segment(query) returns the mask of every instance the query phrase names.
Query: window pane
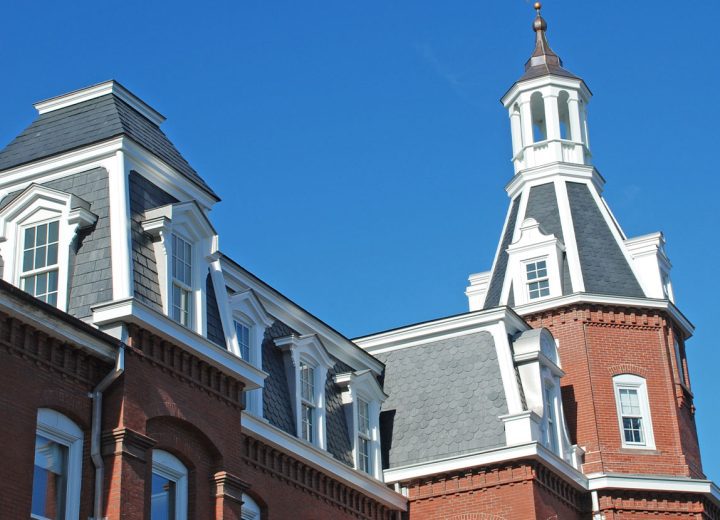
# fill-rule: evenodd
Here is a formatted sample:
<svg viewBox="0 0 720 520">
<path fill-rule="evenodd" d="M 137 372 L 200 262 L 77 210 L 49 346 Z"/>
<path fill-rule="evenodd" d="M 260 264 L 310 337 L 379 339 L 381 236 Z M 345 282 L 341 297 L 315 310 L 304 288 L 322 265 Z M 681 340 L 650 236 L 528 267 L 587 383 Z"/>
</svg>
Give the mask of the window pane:
<svg viewBox="0 0 720 520">
<path fill-rule="evenodd" d="M 26 249 L 33 248 L 35 244 L 35 229 L 36 228 L 32 227 L 26 229 L 25 232 L 24 249 Z"/>
<path fill-rule="evenodd" d="M 236 333 L 239 345 L 241 356 L 244 360 L 249 360 L 250 354 L 250 343 L 249 339 L 250 331 L 248 327 L 243 324 L 236 321 L 235 323 Z"/>
<path fill-rule="evenodd" d="M 365 472 L 369 472 L 370 467 L 369 460 L 369 440 L 360 437 L 358 445 L 358 469 Z"/>
<path fill-rule="evenodd" d="M 48 246 L 47 253 L 47 265 L 51 266 L 57 264 L 58 252 L 58 245 L 59 244 L 55 243 Z"/>
<path fill-rule="evenodd" d="M 58 242 L 58 238 L 59 222 L 55 221 L 48 224 L 48 243 Z"/>
<path fill-rule="evenodd" d="M 37 226 L 36 231 L 36 246 L 45 245 L 47 242 L 47 224 L 42 224 Z"/>
<path fill-rule="evenodd" d="M 28 271 L 33 269 L 34 259 L 34 250 L 30 249 L 23 253 L 23 265 L 22 267 L 23 271 Z"/>
<path fill-rule="evenodd" d="M 65 519 L 65 497 L 67 482 L 67 447 L 59 444 L 40 435 L 36 435 L 35 458 L 33 480 L 33 490 L 31 511 L 33 515 L 54 519 Z"/>
<path fill-rule="evenodd" d="M 36 295 L 38 296 L 43 295 L 47 293 L 47 276 L 46 272 L 41 274 L 37 275 L 36 282 Z"/>
<path fill-rule="evenodd" d="M 309 442 L 313 442 L 314 408 L 305 404 L 302 405 L 301 416 L 302 421 L 301 430 L 301 434 L 302 438 Z"/>
<path fill-rule="evenodd" d="M 39 247 L 35 249 L 35 259 L 34 268 L 36 269 L 41 268 L 46 266 L 46 249 L 43 245 L 43 247 Z"/>
<path fill-rule="evenodd" d="M 369 411 L 369 407 L 367 402 L 359 398 L 358 403 L 358 428 L 360 433 L 369 436 L 370 430 Z"/>
<path fill-rule="evenodd" d="M 166 477 L 153 473 L 152 476 L 151 501 L 151 520 L 175 520 L 176 492 L 176 483 Z"/>
</svg>

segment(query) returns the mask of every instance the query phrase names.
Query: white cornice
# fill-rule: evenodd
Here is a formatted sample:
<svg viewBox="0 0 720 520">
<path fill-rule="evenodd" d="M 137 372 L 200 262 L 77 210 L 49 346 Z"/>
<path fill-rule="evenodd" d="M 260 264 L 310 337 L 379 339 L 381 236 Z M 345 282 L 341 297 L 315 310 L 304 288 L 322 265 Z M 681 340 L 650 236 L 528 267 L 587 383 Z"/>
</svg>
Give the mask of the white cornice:
<svg viewBox="0 0 720 520">
<path fill-rule="evenodd" d="M 382 373 L 384 366 L 380 361 L 363 351 L 351 341 L 305 310 L 253 275 L 251 275 L 227 256 L 222 255 L 220 259 L 223 271 L 227 284 L 234 290 L 241 288 L 252 289 L 261 301 L 267 312 L 287 325 L 303 334 L 317 334 L 328 352 L 334 357 L 347 364 L 357 370 L 365 368 L 370 369 L 377 375 Z"/>
<path fill-rule="evenodd" d="M 176 345 L 202 358 L 207 362 L 224 373 L 242 381 L 246 385 L 244 390 L 252 390 L 262 387 L 267 374 L 251 365 L 237 356 L 155 310 L 133 298 L 126 299 L 98 305 L 92 307 L 93 312 L 92 323 L 97 326 L 110 325 L 117 323 L 133 323 L 143 328 L 150 330 Z"/>
<path fill-rule="evenodd" d="M 548 85 L 556 86 L 562 88 L 569 88 L 575 90 L 579 90 L 585 101 L 588 102 L 593 95 L 583 80 L 579 78 L 569 78 L 552 74 L 548 74 L 535 78 L 516 82 L 501 98 L 501 103 L 507 108 L 514 101 L 518 94 L 531 90 L 535 90 Z"/>
<path fill-rule="evenodd" d="M 368 352 L 375 354 L 413 346 L 450 335 L 463 334 L 470 330 L 489 326 L 501 322 L 507 324 L 508 334 L 530 328 L 514 311 L 507 307 L 498 307 L 488 310 L 476 311 L 413 325 L 362 337 L 352 340 Z"/>
<path fill-rule="evenodd" d="M 686 337 L 690 337 L 694 332 L 694 326 L 671 301 L 661 299 L 639 298 L 601 295 L 586 293 L 577 293 L 569 295 L 547 299 L 540 302 L 527 304 L 514 307 L 514 311 L 523 316 L 564 306 L 582 303 L 654 309 L 665 311 L 672 317 L 685 333 Z"/>
<path fill-rule="evenodd" d="M 604 489 L 619 489 L 653 491 L 689 493 L 703 494 L 712 499 L 716 504 L 720 504 L 720 490 L 714 482 L 707 480 L 692 479 L 680 477 L 609 474 L 591 474 L 586 476 L 588 481 L 587 490 L 594 491 Z"/>
<path fill-rule="evenodd" d="M 384 478 L 386 483 L 405 482 L 434 475 L 458 471 L 470 468 L 487 466 L 507 462 L 515 462 L 521 459 L 527 459 L 540 460 L 563 476 L 568 482 L 578 489 L 587 490 L 587 480 L 584 475 L 537 442 L 533 442 L 510 447 L 505 447 L 429 462 L 384 470 Z"/>
<path fill-rule="evenodd" d="M 34 104 L 39 114 L 42 114 L 77 104 L 100 97 L 105 95 L 112 94 L 119 98 L 156 125 L 160 125 L 166 118 L 116 81 L 111 80 L 38 102 Z"/>
<path fill-rule="evenodd" d="M 347 485 L 353 488 L 393 509 L 407 511 L 407 499 L 389 488 L 382 482 L 361 471 L 355 470 L 338 461 L 327 452 L 284 432 L 265 421 L 243 411 L 241 426 L 243 433 L 267 443 L 284 452 L 300 459 L 307 464 L 326 474 L 330 474 Z"/>
<path fill-rule="evenodd" d="M 514 199 L 524 188 L 549 182 L 557 179 L 561 179 L 572 182 L 591 182 L 601 194 L 605 184 L 605 180 L 596 168 L 591 166 L 560 162 L 556 162 L 523 170 L 516 174 L 512 178 L 505 187 L 505 189 L 510 199 Z"/>
</svg>

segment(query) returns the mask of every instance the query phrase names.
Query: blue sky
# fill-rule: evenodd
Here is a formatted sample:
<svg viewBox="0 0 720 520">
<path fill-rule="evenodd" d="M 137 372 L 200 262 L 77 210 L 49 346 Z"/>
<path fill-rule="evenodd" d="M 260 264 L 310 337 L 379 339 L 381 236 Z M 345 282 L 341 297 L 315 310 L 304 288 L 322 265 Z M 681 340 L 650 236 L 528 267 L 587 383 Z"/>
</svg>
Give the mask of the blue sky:
<svg viewBox="0 0 720 520">
<path fill-rule="evenodd" d="M 508 202 L 503 186 L 511 177 L 509 124 L 498 99 L 520 74 L 533 46 L 532 10 L 527 0 L 459 1 L 242 1 L 201 4 L 194 2 L 21 2 L 5 9 L 0 19 L 4 80 L 0 86 L 0 141 L 6 143 L 32 121 L 36 101 L 114 77 L 168 117 L 163 127 L 191 163 L 224 199 L 213 212 L 223 250 L 276 288 L 350 337 L 464 311 L 466 275 L 490 268 Z M 569 70 L 585 78 L 595 96 L 589 107 L 590 135 L 595 164 L 608 181 L 604 194 L 628 236 L 661 230 L 666 234 L 677 303 L 698 329 L 688 348 L 705 472 L 720 481 L 720 445 L 712 439 L 720 424 L 713 401 L 719 389 L 716 373 L 720 359 L 713 329 L 718 281 L 714 273 L 719 251 L 717 237 L 719 83 L 716 3 L 694 1 L 690 9 L 680 2 L 585 2 L 558 0 L 544 2 L 550 42 Z"/>
</svg>

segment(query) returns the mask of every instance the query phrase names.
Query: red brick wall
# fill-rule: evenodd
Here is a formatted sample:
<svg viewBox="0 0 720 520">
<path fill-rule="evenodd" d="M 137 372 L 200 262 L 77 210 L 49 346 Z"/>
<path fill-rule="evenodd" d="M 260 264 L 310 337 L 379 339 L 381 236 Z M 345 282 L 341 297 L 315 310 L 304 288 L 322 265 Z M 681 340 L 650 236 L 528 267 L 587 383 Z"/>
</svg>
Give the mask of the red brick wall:
<svg viewBox="0 0 720 520">
<path fill-rule="evenodd" d="M 569 487 L 547 469 L 532 462 L 525 463 L 519 461 L 514 465 L 503 467 L 477 468 L 472 471 L 451 475 L 439 475 L 425 480 L 415 481 L 407 484 L 410 503 L 410 520 L 495 520 L 560 518 L 569 520 L 586 518 L 589 504 L 585 494 Z"/>
<path fill-rule="evenodd" d="M 586 450 L 584 473 L 607 472 L 653 474 L 702 477 L 695 426 L 691 411 L 691 396 L 686 392 L 684 403 L 677 397 L 681 390 L 676 370 L 674 349 L 665 317 L 657 313 L 623 308 L 579 306 L 572 308 L 565 308 L 525 317 L 532 326 L 548 328 L 558 340 L 562 366 L 567 375 L 563 378 L 563 401 L 572 440 Z M 656 450 L 622 449 L 612 377 L 623 373 L 632 373 L 646 378 Z"/>
<path fill-rule="evenodd" d="M 85 441 L 82 472 L 84 482 L 92 482 L 93 469 L 89 456 L 89 446 L 91 415 L 91 403 L 86 394 L 111 367 L 76 349 L 36 331 L 9 317 L 0 314 L 0 448 L 2 452 L 2 462 L 0 466 L 0 510 L 3 520 L 24 519 L 30 518 L 37 412 L 39 408 L 50 408 L 62 413 L 75 422 L 83 431 Z M 92 494 L 82 493 L 80 518 L 90 517 L 92 509 Z"/>
<path fill-rule="evenodd" d="M 665 520 L 717 520 L 720 516 L 720 510 L 705 499 L 696 495 L 666 493 L 662 494 L 637 492 L 625 492 L 619 491 L 599 492 L 599 502 L 600 510 L 604 515 L 606 520 L 644 520 L 648 518 L 661 518 Z"/>
</svg>

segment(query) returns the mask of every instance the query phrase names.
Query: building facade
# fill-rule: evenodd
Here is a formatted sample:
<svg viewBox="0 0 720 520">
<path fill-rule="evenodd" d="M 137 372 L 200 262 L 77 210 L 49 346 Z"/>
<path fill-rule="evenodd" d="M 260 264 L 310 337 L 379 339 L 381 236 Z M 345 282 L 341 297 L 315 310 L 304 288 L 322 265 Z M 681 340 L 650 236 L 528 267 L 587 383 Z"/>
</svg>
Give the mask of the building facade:
<svg viewBox="0 0 720 520">
<path fill-rule="evenodd" d="M 106 82 L 37 103 L 37 119 L 0 153 L 0 443 L 5 464 L 0 465 L 1 518 L 34 519 L 432 519 L 720 519 L 720 490 L 702 474 L 685 346 L 694 328 L 675 305 L 662 233 L 627 238 L 601 195 L 605 180 L 592 165 L 586 108 L 592 95 L 583 80 L 566 70 L 547 42 L 545 22 L 538 12 L 534 23 L 536 46 L 523 75 L 502 98 L 510 119 L 515 174 L 507 186 L 510 206 L 491 270 L 469 276 L 469 312 L 350 340 L 224 255 L 209 215 L 219 198 L 160 130 L 165 118 L 118 82 Z"/>
</svg>

